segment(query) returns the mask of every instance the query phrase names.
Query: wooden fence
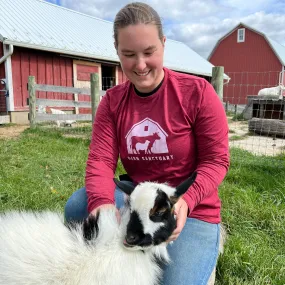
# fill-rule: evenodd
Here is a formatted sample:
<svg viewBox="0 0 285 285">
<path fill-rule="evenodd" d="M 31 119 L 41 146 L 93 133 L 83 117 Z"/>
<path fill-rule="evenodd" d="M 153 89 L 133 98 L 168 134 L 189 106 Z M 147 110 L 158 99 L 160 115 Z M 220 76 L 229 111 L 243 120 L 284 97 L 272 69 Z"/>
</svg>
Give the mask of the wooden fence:
<svg viewBox="0 0 285 285">
<path fill-rule="evenodd" d="M 30 127 L 33 128 L 35 127 L 37 122 L 50 121 L 65 120 L 86 121 L 90 121 L 94 122 L 94 118 L 100 101 L 100 96 L 104 95 L 106 91 L 99 90 L 99 75 L 96 73 L 92 73 L 90 76 L 90 88 L 79 88 L 48 85 L 37 84 L 34 76 L 29 76 L 28 82 L 29 100 L 29 113 Z M 87 95 L 91 96 L 91 101 L 64 100 L 46 99 L 42 99 L 36 98 L 36 91 L 41 91 L 63 93 L 69 93 Z M 87 108 L 91 108 L 91 114 L 65 114 L 60 116 L 60 120 L 57 114 L 37 113 L 36 110 L 38 106 L 61 107 Z"/>
<path fill-rule="evenodd" d="M 96 73 L 92 73 L 90 76 L 90 89 L 84 88 L 65 87 L 61 86 L 48 85 L 36 84 L 34 76 L 29 76 L 28 84 L 29 96 L 29 113 L 30 127 L 34 128 L 37 122 L 48 121 L 70 120 L 79 121 L 90 121 L 94 122 L 94 118 L 100 101 L 100 96 L 104 95 L 106 91 L 99 90 L 99 75 Z M 36 98 L 36 91 L 54 92 L 63 93 L 68 93 L 90 95 L 91 97 L 91 102 L 72 100 L 65 100 L 43 99 Z M 68 114 L 60 115 L 60 119 L 58 114 L 37 113 L 36 110 L 38 106 L 61 107 L 87 108 L 91 108 L 92 110 L 91 114 Z M 212 80 L 211 82 L 214 88 L 221 100 L 223 100 L 223 83 L 224 67 L 213 67 L 212 74 Z"/>
</svg>

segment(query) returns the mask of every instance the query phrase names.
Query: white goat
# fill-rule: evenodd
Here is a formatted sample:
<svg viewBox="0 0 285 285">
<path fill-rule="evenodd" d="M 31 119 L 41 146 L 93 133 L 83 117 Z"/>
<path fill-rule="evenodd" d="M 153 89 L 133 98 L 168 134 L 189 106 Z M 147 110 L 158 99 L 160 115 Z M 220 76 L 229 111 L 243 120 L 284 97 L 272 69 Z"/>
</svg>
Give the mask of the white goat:
<svg viewBox="0 0 285 285">
<path fill-rule="evenodd" d="M 0 215 L 0 284 L 11 285 L 123 285 L 153 285 L 158 283 L 162 273 L 159 263 L 164 262 L 170 262 L 166 247 L 166 241 L 176 227 L 176 221 L 174 215 L 173 206 L 177 201 L 187 190 L 197 177 L 195 173 L 175 189 L 165 184 L 146 182 L 140 184 L 135 188 L 118 181 L 114 182 L 129 196 L 129 200 L 121 211 L 121 223 L 118 224 L 115 213 L 115 208 L 101 210 L 97 216 L 90 216 L 81 224 L 75 224 L 69 227 L 65 226 L 61 214 L 49 212 L 36 213 L 28 212 L 10 212 Z"/>
<path fill-rule="evenodd" d="M 281 85 L 277 86 L 268 88 L 264 88 L 262 89 L 258 92 L 258 96 L 275 96 L 277 97 L 278 95 L 278 99 L 282 99 L 283 95 L 282 97 L 282 93 L 285 89 L 285 86 Z"/>
</svg>

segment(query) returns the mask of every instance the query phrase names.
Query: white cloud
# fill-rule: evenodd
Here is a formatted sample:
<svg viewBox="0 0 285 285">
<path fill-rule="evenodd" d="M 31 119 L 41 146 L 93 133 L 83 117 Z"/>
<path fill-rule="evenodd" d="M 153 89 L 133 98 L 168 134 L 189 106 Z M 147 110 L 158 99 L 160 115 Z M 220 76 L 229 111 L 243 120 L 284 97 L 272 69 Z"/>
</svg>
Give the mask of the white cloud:
<svg viewBox="0 0 285 285">
<path fill-rule="evenodd" d="M 285 9 L 284 0 L 263 0 L 247 1 L 245 5 L 245 0 L 163 0 L 146 0 L 144 2 L 149 4 L 158 11 L 163 20 L 166 34 L 168 38 L 184 42 L 201 55 L 206 58 L 218 40 L 240 22 L 242 22 L 266 34 L 281 44 L 285 45 Z M 130 2 L 126 0 L 79 0 L 75 1 L 67 0 L 51 0 L 52 3 L 60 2 L 62 6 L 97 17 L 113 21 L 116 14 L 123 6 Z"/>
<path fill-rule="evenodd" d="M 253 11 L 266 9 L 277 1 L 273 0 L 261 0 L 247 1 L 246 4 L 244 0 L 225 0 L 227 1 L 222 1 L 224 4 L 225 5 L 236 9 L 242 11 L 251 12 Z"/>
</svg>

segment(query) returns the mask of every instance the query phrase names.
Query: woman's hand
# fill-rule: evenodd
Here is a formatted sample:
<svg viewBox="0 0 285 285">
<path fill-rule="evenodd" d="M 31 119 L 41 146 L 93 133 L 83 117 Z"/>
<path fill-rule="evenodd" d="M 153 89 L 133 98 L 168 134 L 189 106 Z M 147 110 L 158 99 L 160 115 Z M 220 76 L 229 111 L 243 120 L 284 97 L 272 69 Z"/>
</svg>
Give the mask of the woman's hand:
<svg viewBox="0 0 285 285">
<path fill-rule="evenodd" d="M 113 208 L 115 207 L 116 209 L 116 217 L 119 224 L 120 224 L 121 220 L 121 218 L 119 210 L 116 208 L 114 204 L 106 204 L 102 205 L 96 208 L 92 211 L 91 211 L 90 215 L 92 215 L 96 216 L 99 210 L 105 208 L 103 209 Z"/>
<path fill-rule="evenodd" d="M 180 198 L 176 204 L 174 205 L 175 209 L 175 213 L 177 222 L 177 226 L 176 228 L 168 240 L 168 242 L 170 242 L 176 240 L 180 234 L 183 229 L 187 219 L 189 209 L 187 203 L 183 200 L 185 199 Z"/>
</svg>

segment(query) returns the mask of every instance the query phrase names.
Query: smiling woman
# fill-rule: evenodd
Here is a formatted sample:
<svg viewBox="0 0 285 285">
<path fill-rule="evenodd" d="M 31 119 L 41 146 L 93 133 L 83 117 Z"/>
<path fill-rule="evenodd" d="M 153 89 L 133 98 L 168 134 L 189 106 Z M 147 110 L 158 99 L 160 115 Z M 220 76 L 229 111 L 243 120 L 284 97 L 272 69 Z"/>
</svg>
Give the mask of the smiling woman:
<svg viewBox="0 0 285 285">
<path fill-rule="evenodd" d="M 118 35 L 117 50 L 123 71 L 132 82 L 138 91 L 146 93 L 151 91 L 157 87 L 164 77 L 163 64 L 164 45 L 165 37 L 161 40 L 159 38 L 157 28 L 153 25 L 138 24 L 125 27 L 119 29 Z"/>
<path fill-rule="evenodd" d="M 141 3 L 136 3 L 131 10 L 128 6 L 119 13 L 116 16 L 114 24 L 114 33 L 115 45 L 121 64 L 123 71 L 139 92 L 150 92 L 156 88 L 162 80 L 164 76 L 163 64 L 164 44 L 166 39 L 163 34 L 161 21 L 156 11 L 149 6 Z"/>
<path fill-rule="evenodd" d="M 163 285 L 206 285 L 217 262 L 221 218 L 220 214 L 221 204 L 218 194 L 218 187 L 227 173 L 229 162 L 227 121 L 223 106 L 212 86 L 205 79 L 172 71 L 163 66 L 165 38 L 160 18 L 156 11 L 147 4 L 136 2 L 127 5 L 120 10 L 116 16 L 114 24 L 114 42 L 123 71 L 129 80 L 108 90 L 99 105 L 94 123 L 92 139 L 87 164 L 85 186 L 73 194 L 66 204 L 65 213 L 67 221 L 81 220 L 90 215 L 96 215 L 99 209 L 110 207 L 119 200 L 113 179 L 119 157 L 127 173 L 124 178 L 135 185 L 145 181 L 165 183 L 174 188 L 186 180 L 190 173 L 197 172 L 197 179 L 175 203 L 176 226 L 167 242 L 174 241 L 173 245 L 168 247 L 169 253 L 173 262 L 164 269 Z M 146 206 L 145 201 L 138 199 L 137 209 L 141 209 L 140 215 L 133 214 L 133 228 L 137 227 L 142 237 L 147 236 L 149 228 L 140 218 L 145 215 L 150 221 L 159 223 L 169 212 L 169 205 L 161 203 L 166 199 L 157 199 L 154 205 Z M 132 244 L 132 237 L 128 242 Z"/>
</svg>

